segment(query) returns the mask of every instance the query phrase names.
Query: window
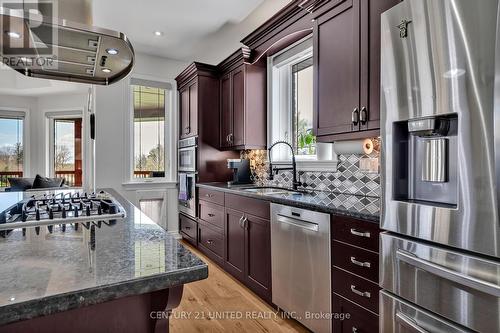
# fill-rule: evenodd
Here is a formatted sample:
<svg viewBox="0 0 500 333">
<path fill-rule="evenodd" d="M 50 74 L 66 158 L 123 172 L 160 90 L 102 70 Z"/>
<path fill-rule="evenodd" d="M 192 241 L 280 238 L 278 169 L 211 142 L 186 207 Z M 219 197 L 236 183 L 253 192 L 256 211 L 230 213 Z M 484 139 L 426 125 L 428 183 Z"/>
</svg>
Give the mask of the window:
<svg viewBox="0 0 500 333">
<path fill-rule="evenodd" d="M 58 119 L 54 119 L 53 133 L 54 137 L 53 142 L 53 169 L 56 177 L 65 178 L 65 184 L 72 186 L 82 186 L 82 118 L 64 118 Z"/>
<path fill-rule="evenodd" d="M 165 179 L 168 169 L 168 149 L 166 149 L 167 129 L 167 109 L 170 105 L 171 92 L 171 85 L 157 82 L 137 79 L 131 79 L 132 93 L 132 136 L 131 134 L 133 151 L 132 156 L 132 180 L 138 181 L 143 180 L 152 180 L 156 178 L 160 178 Z"/>
<path fill-rule="evenodd" d="M 15 177 L 22 177 L 24 168 L 24 156 L 23 133 L 24 117 L 0 117 L 0 187 L 4 187 L 8 186 L 8 178 Z"/>
<path fill-rule="evenodd" d="M 292 117 L 292 142 L 296 156 L 316 156 L 316 139 L 312 132 L 313 124 L 313 60 L 311 56 L 292 65 Z"/>
<path fill-rule="evenodd" d="M 312 39 L 309 37 L 268 58 L 268 70 L 269 84 L 268 103 L 269 107 L 268 134 L 269 144 L 282 140 L 289 142 L 292 146 L 296 155 L 298 166 L 303 170 L 307 167 L 310 171 L 329 169 L 335 166 L 331 162 L 335 162 L 332 145 L 328 143 L 317 143 L 316 138 L 313 134 L 313 53 Z M 291 155 L 289 149 L 283 145 L 275 147 L 272 155 L 274 163 L 290 161 Z"/>
</svg>

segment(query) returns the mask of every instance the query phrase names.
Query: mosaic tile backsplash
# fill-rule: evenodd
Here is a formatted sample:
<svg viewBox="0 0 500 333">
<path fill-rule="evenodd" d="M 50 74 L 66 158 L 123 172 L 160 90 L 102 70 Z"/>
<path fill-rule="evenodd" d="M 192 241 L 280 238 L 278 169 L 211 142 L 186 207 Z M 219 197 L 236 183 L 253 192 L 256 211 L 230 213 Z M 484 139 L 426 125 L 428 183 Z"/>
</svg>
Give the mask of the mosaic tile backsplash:
<svg viewBox="0 0 500 333">
<path fill-rule="evenodd" d="M 351 154 L 351 155 L 338 155 L 339 162 L 336 170 L 331 172 L 299 171 L 300 181 L 306 185 L 302 186 L 307 190 L 332 192 L 336 193 L 367 196 L 368 197 L 380 197 L 380 173 L 367 173 L 360 171 L 359 164 L 360 159 L 368 156 L 364 155 Z M 241 152 L 241 158 L 246 158 L 251 160 L 252 170 L 251 169 L 253 182 L 261 186 L 278 186 L 291 187 L 292 179 L 292 171 L 281 171 L 275 176 L 273 180 L 268 180 L 267 150 L 245 150 Z"/>
</svg>

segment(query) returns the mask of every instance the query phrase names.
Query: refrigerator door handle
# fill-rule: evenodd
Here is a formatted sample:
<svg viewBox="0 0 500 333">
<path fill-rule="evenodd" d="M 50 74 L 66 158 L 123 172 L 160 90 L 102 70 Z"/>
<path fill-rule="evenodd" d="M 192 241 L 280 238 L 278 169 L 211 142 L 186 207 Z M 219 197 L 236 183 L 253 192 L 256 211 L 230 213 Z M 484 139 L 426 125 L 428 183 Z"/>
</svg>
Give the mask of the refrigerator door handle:
<svg viewBox="0 0 500 333">
<path fill-rule="evenodd" d="M 430 332 L 422 328 L 413 320 L 404 314 L 398 311 L 397 311 L 395 316 L 398 323 L 408 328 L 417 333 L 428 333 Z"/>
<path fill-rule="evenodd" d="M 408 264 L 438 276 L 444 279 L 449 280 L 454 282 L 493 296 L 500 297 L 500 286 L 469 276 L 445 267 L 420 258 L 412 253 L 404 250 L 398 249 L 396 255 L 398 259 Z"/>
</svg>

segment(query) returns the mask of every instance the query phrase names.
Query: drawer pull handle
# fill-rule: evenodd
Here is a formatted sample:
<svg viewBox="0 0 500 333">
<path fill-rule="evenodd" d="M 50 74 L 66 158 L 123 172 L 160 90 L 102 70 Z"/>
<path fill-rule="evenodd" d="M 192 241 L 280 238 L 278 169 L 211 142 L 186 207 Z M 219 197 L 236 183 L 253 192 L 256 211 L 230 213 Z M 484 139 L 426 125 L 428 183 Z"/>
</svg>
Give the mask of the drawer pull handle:
<svg viewBox="0 0 500 333">
<path fill-rule="evenodd" d="M 363 262 L 356 260 L 356 258 L 352 256 L 350 258 L 351 263 L 355 264 L 356 265 L 361 267 L 365 267 L 369 268 L 371 267 L 371 263 L 369 262 Z"/>
<path fill-rule="evenodd" d="M 243 214 L 239 220 L 239 226 L 242 228 L 244 228 L 243 224 L 242 224 L 245 217 Z"/>
<path fill-rule="evenodd" d="M 396 313 L 396 321 L 410 329 L 414 330 L 415 332 L 422 333 L 429 333 L 428 331 L 420 327 L 413 319 L 398 311 Z"/>
<path fill-rule="evenodd" d="M 206 241 L 208 245 L 209 244 L 213 244 L 214 242 L 214 241 L 209 239 L 209 240 Z"/>
<path fill-rule="evenodd" d="M 352 333 L 358 333 L 358 329 L 357 328 L 353 326 L 352 329 Z"/>
<path fill-rule="evenodd" d="M 371 233 L 369 232 L 365 232 L 359 231 L 353 228 L 351 228 L 350 231 L 350 233 L 356 236 L 369 238 L 371 237 Z"/>
<path fill-rule="evenodd" d="M 356 289 L 356 286 L 352 285 L 351 286 L 351 291 L 357 295 L 358 295 L 362 297 L 371 298 L 371 293 L 367 291 L 365 291 L 363 292 Z"/>
<path fill-rule="evenodd" d="M 435 275 L 443 279 L 451 281 L 488 294 L 500 297 L 500 286 L 496 283 L 489 282 L 463 273 L 421 258 L 410 252 L 400 249 L 399 248 L 396 252 L 397 259 L 424 271 Z"/>
<path fill-rule="evenodd" d="M 206 197 L 210 198 L 213 197 L 213 194 L 205 194 L 205 198 Z"/>
<path fill-rule="evenodd" d="M 211 213 L 210 213 L 206 214 L 210 217 L 214 217 L 216 215 Z"/>
<path fill-rule="evenodd" d="M 186 231 L 187 230 L 190 230 L 192 228 L 188 226 L 185 226 Z"/>
</svg>

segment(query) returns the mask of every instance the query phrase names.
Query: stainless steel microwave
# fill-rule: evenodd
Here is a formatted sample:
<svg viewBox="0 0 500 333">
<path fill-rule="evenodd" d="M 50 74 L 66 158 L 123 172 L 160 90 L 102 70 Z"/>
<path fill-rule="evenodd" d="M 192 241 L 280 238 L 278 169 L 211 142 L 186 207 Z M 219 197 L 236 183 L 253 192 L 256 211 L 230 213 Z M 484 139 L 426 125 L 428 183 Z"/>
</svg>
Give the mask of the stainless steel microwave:
<svg viewBox="0 0 500 333">
<path fill-rule="evenodd" d="M 179 141 L 178 158 L 179 168 L 178 168 L 180 172 L 196 172 L 197 148 L 197 137 L 193 137 L 185 139 Z"/>
</svg>

